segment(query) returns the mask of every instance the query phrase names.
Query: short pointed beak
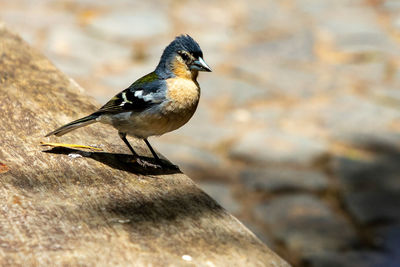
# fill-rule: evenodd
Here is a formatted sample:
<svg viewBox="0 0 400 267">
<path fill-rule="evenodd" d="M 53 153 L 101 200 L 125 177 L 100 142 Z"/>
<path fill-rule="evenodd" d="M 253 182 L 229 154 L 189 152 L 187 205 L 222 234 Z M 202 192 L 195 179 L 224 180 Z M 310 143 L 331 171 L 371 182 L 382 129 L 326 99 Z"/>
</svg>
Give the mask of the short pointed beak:
<svg viewBox="0 0 400 267">
<path fill-rule="evenodd" d="M 199 59 L 193 62 L 191 66 L 191 69 L 195 69 L 196 70 L 209 72 L 213 71 L 211 69 L 201 57 L 199 57 Z"/>
</svg>

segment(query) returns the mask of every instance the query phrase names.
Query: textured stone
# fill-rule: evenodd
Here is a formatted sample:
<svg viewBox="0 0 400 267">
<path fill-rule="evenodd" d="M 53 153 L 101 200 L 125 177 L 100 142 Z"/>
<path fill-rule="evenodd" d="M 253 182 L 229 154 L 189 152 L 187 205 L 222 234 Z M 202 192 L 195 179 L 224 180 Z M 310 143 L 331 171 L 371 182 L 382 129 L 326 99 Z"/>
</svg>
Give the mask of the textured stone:
<svg viewBox="0 0 400 267">
<path fill-rule="evenodd" d="M 344 267 L 394 267 L 398 266 L 398 262 L 392 256 L 382 253 L 376 251 L 368 250 L 363 250 L 359 251 L 352 251 L 339 253 L 333 252 L 322 253 L 319 255 L 313 255 L 312 257 L 308 257 L 304 262 L 305 266 L 318 267 L 335 267 L 339 266 Z"/>
<path fill-rule="evenodd" d="M 344 198 L 346 206 L 347 206 L 350 212 L 359 223 L 365 224 L 384 221 L 395 221 L 400 222 L 400 214 L 398 210 L 400 206 L 400 191 L 362 191 L 364 192 L 352 193 L 348 193 Z"/>
<path fill-rule="evenodd" d="M 297 135 L 293 133 L 284 132 L 270 129 L 264 131 L 260 130 L 251 132 L 247 134 L 235 144 L 233 146 L 230 152 L 230 156 L 234 158 L 238 158 L 246 161 L 262 163 L 286 163 L 304 165 L 309 165 L 321 155 L 326 152 L 327 148 L 325 143 L 309 137 Z"/>
<path fill-rule="evenodd" d="M 390 257 L 395 258 L 394 262 L 400 262 L 400 226 L 399 224 L 395 225 L 388 225 L 377 230 L 376 233 L 375 244 L 385 251 L 385 253 L 390 254 Z"/>
<path fill-rule="evenodd" d="M 240 173 L 241 181 L 249 190 L 259 190 L 268 192 L 285 191 L 299 191 L 303 190 L 308 191 L 317 191 L 326 190 L 329 184 L 328 179 L 323 173 L 310 170 L 300 170 L 285 168 L 272 168 L 256 169 L 249 169 Z"/>
<path fill-rule="evenodd" d="M 291 250 L 306 255 L 321 253 L 323 251 L 342 249 L 348 246 L 356 239 L 355 233 L 350 224 L 344 218 L 339 215 L 334 213 L 332 209 L 324 203 L 315 197 L 310 195 L 295 195 L 287 196 L 277 197 L 256 207 L 255 212 L 258 218 L 264 222 L 277 239 L 281 241 Z"/>
<path fill-rule="evenodd" d="M 228 184 L 224 183 L 212 182 L 200 182 L 198 186 L 213 198 L 224 208 L 230 212 L 234 214 L 238 214 L 240 207 L 240 205 L 234 198 Z"/>
<path fill-rule="evenodd" d="M 222 121 L 222 122 L 217 119 L 212 109 L 204 99 L 200 99 L 199 107 L 196 112 L 188 123 L 182 127 L 170 134 L 160 137 L 161 140 L 175 141 L 175 143 L 180 143 L 184 142 L 188 144 L 201 144 L 205 147 L 214 147 L 220 143 L 233 138 L 237 133 L 233 127 L 229 127 L 229 122 Z M 210 122 L 204 125 L 204 121 Z"/>
<path fill-rule="evenodd" d="M 400 157 L 398 154 L 387 154 L 389 155 L 376 156 L 371 160 L 361 160 L 342 158 L 337 159 L 334 165 L 335 174 L 339 179 L 342 185 L 348 192 L 352 192 L 375 191 L 374 192 L 395 190 L 400 191 L 400 181 L 399 177 L 400 167 L 398 164 Z"/>
<path fill-rule="evenodd" d="M 151 141 L 154 146 L 159 151 L 169 158 L 173 162 L 181 167 L 183 171 L 192 177 L 196 180 L 227 179 L 227 175 L 228 173 L 225 168 L 224 160 L 219 156 L 214 153 L 212 153 L 205 149 L 197 147 L 192 144 L 191 145 L 179 144 L 179 142 L 173 143 L 165 138 L 162 138 Z"/>
<path fill-rule="evenodd" d="M 242 106 L 253 100 L 267 99 L 270 94 L 267 88 L 260 87 L 242 80 L 234 78 L 223 76 L 212 76 L 205 79 L 201 82 L 202 92 L 202 98 L 204 98 L 204 101 L 210 101 L 218 103 L 219 101 L 227 102 L 234 107 Z"/>
<path fill-rule="evenodd" d="M 389 131 L 388 126 L 396 120 L 400 115 L 400 111 L 391 107 L 380 105 L 364 98 L 358 96 L 346 95 L 342 95 L 333 99 L 329 105 L 319 111 L 318 117 L 324 121 L 326 129 L 330 132 L 332 136 L 340 140 L 361 145 L 367 144 L 373 142 L 380 142 L 390 144 L 398 140 L 398 134 L 392 131 Z M 375 118 L 379 113 L 379 119 Z"/>
<path fill-rule="evenodd" d="M 344 52 L 354 53 L 358 53 L 382 51 L 386 46 L 391 44 L 385 33 L 381 29 L 378 23 L 377 24 L 378 16 L 373 11 L 366 7 L 354 5 L 354 6 L 344 8 L 340 7 L 336 9 L 339 12 L 321 12 L 319 20 L 320 21 L 319 30 L 323 37 L 335 43 L 337 49 Z"/>
<path fill-rule="evenodd" d="M 271 237 L 267 235 L 263 229 L 249 221 L 245 220 L 241 220 L 242 223 L 248 228 L 262 241 L 267 245 L 271 247 L 275 246 L 274 245 L 274 243 L 271 239 Z"/>
<path fill-rule="evenodd" d="M 46 50 L 50 58 L 54 60 L 61 69 L 69 74 L 76 76 L 83 76 L 88 75 L 92 68 L 97 68 L 99 64 L 107 63 L 110 64 L 119 60 L 122 61 L 130 57 L 130 49 L 120 44 L 106 41 L 87 34 L 79 28 L 68 25 L 54 26 L 49 33 L 48 37 Z"/>
<path fill-rule="evenodd" d="M 280 66 L 286 66 L 281 62 L 308 62 L 314 58 L 314 53 L 313 48 L 314 44 L 313 35 L 310 30 L 301 31 L 299 30 L 292 33 L 284 34 L 273 39 L 260 42 L 256 42 L 247 46 L 242 52 L 242 56 L 254 58 L 257 61 L 266 60 L 275 62 L 282 65 Z"/>
<path fill-rule="evenodd" d="M 400 9 L 400 2 L 399 2 L 396 0 L 387 0 L 382 3 L 382 7 L 388 12 L 392 12 L 397 13 Z"/>
<path fill-rule="evenodd" d="M 148 38 L 157 35 L 163 34 L 169 31 L 170 25 L 168 18 L 160 9 L 147 9 L 136 13 L 126 12 L 113 12 L 99 17 L 93 20 L 90 25 L 90 28 L 108 38 L 111 36 L 118 38 L 130 39 L 137 38 Z"/>
<path fill-rule="evenodd" d="M 400 168 L 398 164 L 400 157 L 397 151 L 386 151 L 388 152 L 376 155 L 373 159 L 368 161 L 354 160 L 343 158 L 338 159 L 335 165 L 335 172 L 345 190 L 344 197 L 344 202 L 349 211 L 352 215 L 359 223 L 366 224 L 383 221 L 400 221 L 400 216 L 397 211 L 400 204 L 400 185 L 399 174 Z"/>
<path fill-rule="evenodd" d="M 289 10 L 284 8 L 280 3 L 272 0 L 266 0 L 264 1 L 253 1 L 252 5 L 248 5 L 248 14 L 246 24 L 244 25 L 248 31 L 260 34 L 264 31 L 274 31 L 279 32 L 294 28 L 292 24 L 288 22 L 287 17 L 291 15 Z"/>
</svg>

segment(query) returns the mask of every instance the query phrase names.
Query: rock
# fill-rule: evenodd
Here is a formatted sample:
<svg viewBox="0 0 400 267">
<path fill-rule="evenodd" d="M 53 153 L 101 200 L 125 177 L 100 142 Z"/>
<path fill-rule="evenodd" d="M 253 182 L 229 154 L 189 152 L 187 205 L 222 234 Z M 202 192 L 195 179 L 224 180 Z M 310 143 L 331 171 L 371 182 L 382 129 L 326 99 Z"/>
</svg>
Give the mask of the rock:
<svg viewBox="0 0 400 267">
<path fill-rule="evenodd" d="M 255 212 L 257 217 L 266 224 L 270 232 L 274 234 L 274 237 L 287 246 L 290 251 L 306 255 L 317 254 L 326 251 L 342 249 L 347 247 L 356 240 L 355 232 L 352 227 L 343 217 L 338 214 L 334 213 L 332 209 L 314 196 L 300 194 L 302 195 L 293 195 L 277 197 L 256 207 Z"/>
<path fill-rule="evenodd" d="M 376 245 L 383 249 L 386 253 L 391 255 L 389 256 L 395 259 L 393 262 L 400 262 L 400 226 L 399 224 L 395 225 L 388 225 L 377 230 L 376 230 L 375 234 L 376 238 Z"/>
<path fill-rule="evenodd" d="M 400 181 L 398 178 L 398 174 L 400 171 L 400 166 L 397 164 L 400 159 L 399 155 L 393 154 L 389 154 L 381 156 L 377 155 L 371 160 L 360 160 L 344 158 L 337 158 L 334 167 L 335 174 L 339 179 L 340 183 L 347 192 L 377 191 L 375 192 L 395 190 L 400 191 Z"/>
<path fill-rule="evenodd" d="M 130 49 L 118 43 L 109 42 L 87 34 L 80 29 L 80 28 L 69 25 L 64 25 L 60 26 L 56 26 L 51 28 L 48 38 L 46 50 L 50 58 L 57 62 L 60 68 L 70 74 L 76 76 L 83 76 L 88 75 L 92 68 L 96 68 L 101 64 L 105 63 L 110 64 L 119 60 L 123 61 L 129 58 L 131 53 Z"/>
<path fill-rule="evenodd" d="M 135 13 L 129 12 L 112 12 L 94 19 L 90 24 L 89 27 L 103 36 L 107 38 L 113 37 L 116 38 L 128 39 L 147 38 L 167 33 L 170 29 L 170 23 L 166 14 L 159 9 L 145 9 Z"/>
<path fill-rule="evenodd" d="M 194 144 L 188 145 L 174 141 L 172 142 L 165 138 L 158 139 L 154 139 L 152 142 L 155 148 L 170 159 L 174 163 L 179 165 L 185 173 L 189 174 L 196 180 L 210 180 L 215 179 L 219 180 L 224 179 L 226 181 L 228 172 L 227 172 L 224 161 L 221 157 L 214 153 L 212 153 L 205 149 L 197 147 Z"/>
<path fill-rule="evenodd" d="M 400 9 L 400 3 L 396 0 L 387 0 L 382 3 L 382 7 L 384 8 L 386 12 L 392 12 L 396 14 L 399 14 L 397 13 Z"/>
<path fill-rule="evenodd" d="M 374 11 L 366 7 L 364 7 L 355 5 L 351 7 L 336 7 L 337 12 L 332 12 L 332 10 L 327 10 L 319 14 L 319 33 L 321 37 L 334 42 L 336 47 L 340 51 L 350 53 L 384 52 L 386 48 L 390 48 L 392 45 L 386 34 L 382 30 L 377 22 L 379 18 Z"/>
<path fill-rule="evenodd" d="M 318 116 L 324 123 L 331 136 L 339 140 L 346 142 L 360 145 L 364 145 L 373 141 L 389 144 L 397 143 L 398 138 L 398 134 L 389 129 L 390 125 L 400 117 L 400 111 L 391 107 L 378 104 L 374 102 L 358 96 L 345 94 L 334 98 L 330 103 L 320 110 Z M 376 119 L 377 114 L 379 114 L 379 119 Z"/>
<path fill-rule="evenodd" d="M 362 224 L 368 224 L 376 222 L 391 220 L 400 221 L 400 215 L 397 211 L 400 204 L 400 183 L 398 174 L 400 170 L 398 163 L 400 158 L 398 152 L 392 151 L 381 151 L 384 153 L 376 155 L 372 160 L 366 161 L 341 158 L 336 161 L 335 168 L 335 172 L 344 190 L 344 202 L 348 210 L 357 221 Z"/>
<path fill-rule="evenodd" d="M 359 223 L 363 224 L 367 224 L 376 222 L 389 221 L 393 221 L 400 222 L 400 214 L 398 210 L 400 206 L 400 196 L 399 191 L 375 191 L 369 190 L 364 192 L 350 193 L 346 194 L 344 198 L 345 203 L 351 213 Z"/>
<path fill-rule="evenodd" d="M 233 107 L 243 106 L 249 102 L 253 100 L 267 99 L 270 95 L 268 88 L 263 87 L 255 85 L 240 79 L 225 76 L 221 75 L 216 76 L 211 75 L 210 77 L 201 81 L 202 93 L 202 97 L 203 101 L 208 101 L 218 103 L 221 101 L 228 102 Z M 216 98 L 216 92 L 218 93 Z"/>
<path fill-rule="evenodd" d="M 160 137 L 160 140 L 164 140 L 175 141 L 175 143 L 180 143 L 184 142 L 188 144 L 201 144 L 203 147 L 214 148 L 221 143 L 231 139 L 237 135 L 237 133 L 233 127 L 229 127 L 229 121 L 222 121 L 218 120 L 213 112 L 213 108 L 203 99 L 201 99 L 198 107 L 195 113 L 188 123 L 172 133 Z"/>
<path fill-rule="evenodd" d="M 329 252 L 323 253 L 309 257 L 303 262 L 306 266 L 315 267 L 335 267 L 339 266 L 344 267 L 379 267 L 383 266 L 388 267 L 394 267 L 398 266 L 398 262 L 395 261 L 392 257 L 380 252 L 368 250 L 360 250 L 362 251 L 336 252 Z"/>
<path fill-rule="evenodd" d="M 240 204 L 233 198 L 232 193 L 228 184 L 224 183 L 212 182 L 201 182 L 197 185 L 203 190 L 213 198 L 224 208 L 233 214 L 237 214 L 239 212 L 240 208 Z"/>
<path fill-rule="evenodd" d="M 262 164 L 271 163 L 292 164 L 308 166 L 315 160 L 326 152 L 327 148 L 325 143 L 321 140 L 319 140 L 305 136 L 301 136 L 296 134 L 273 129 L 253 131 L 246 134 L 246 135 L 233 145 L 230 151 L 230 157 L 243 160 L 247 162 L 253 162 Z"/>
<path fill-rule="evenodd" d="M 251 222 L 246 220 L 241 220 L 242 223 L 248 228 L 262 241 L 267 245 L 272 248 L 274 246 L 274 242 L 271 239 L 265 232 L 263 229 Z"/>
<path fill-rule="evenodd" d="M 257 62 L 265 58 L 269 62 L 273 61 L 282 66 L 286 66 L 281 62 L 309 62 L 314 59 L 314 53 L 313 48 L 314 44 L 313 33 L 309 30 L 299 30 L 289 33 L 283 32 L 275 38 L 259 42 L 255 42 L 249 45 L 244 49 L 242 51 L 242 56 L 254 58 Z"/>
<path fill-rule="evenodd" d="M 248 10 L 246 18 L 247 19 L 245 24 L 246 30 L 254 34 L 262 34 L 266 32 L 270 32 L 277 33 L 286 32 L 298 26 L 297 24 L 290 23 L 290 20 L 286 18 L 291 16 L 291 10 L 286 8 L 278 2 L 271 0 L 266 0 L 264 1 L 253 1 L 252 4 L 247 6 Z"/>
<path fill-rule="evenodd" d="M 283 168 L 272 167 L 271 168 L 257 169 L 249 169 L 242 172 L 240 176 L 241 181 L 248 190 L 259 190 L 267 192 L 296 191 L 322 191 L 327 189 L 329 184 L 328 177 L 319 171 Z"/>
</svg>

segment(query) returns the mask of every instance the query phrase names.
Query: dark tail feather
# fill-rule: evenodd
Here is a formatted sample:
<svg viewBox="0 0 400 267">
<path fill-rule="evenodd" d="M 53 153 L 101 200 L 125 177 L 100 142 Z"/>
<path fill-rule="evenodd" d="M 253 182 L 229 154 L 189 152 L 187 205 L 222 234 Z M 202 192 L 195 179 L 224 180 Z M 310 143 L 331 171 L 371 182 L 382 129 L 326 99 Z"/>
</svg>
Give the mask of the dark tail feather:
<svg viewBox="0 0 400 267">
<path fill-rule="evenodd" d="M 47 134 L 45 137 L 51 136 L 52 135 L 61 136 L 65 134 L 78 128 L 83 127 L 96 122 L 96 120 L 98 117 L 98 115 L 92 115 L 94 114 L 87 116 L 69 123 Z"/>
</svg>

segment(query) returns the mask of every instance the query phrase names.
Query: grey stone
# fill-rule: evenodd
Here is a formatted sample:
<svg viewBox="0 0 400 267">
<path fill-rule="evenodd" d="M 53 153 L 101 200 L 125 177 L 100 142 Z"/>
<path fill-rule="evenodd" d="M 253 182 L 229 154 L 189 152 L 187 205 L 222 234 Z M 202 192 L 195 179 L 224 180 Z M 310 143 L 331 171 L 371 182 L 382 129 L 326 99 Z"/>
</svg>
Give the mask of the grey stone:
<svg viewBox="0 0 400 267">
<path fill-rule="evenodd" d="M 118 38 L 128 39 L 139 38 L 146 38 L 166 33 L 170 30 L 170 24 L 167 15 L 159 9 L 153 9 L 140 10 L 140 12 L 113 12 L 99 17 L 93 20 L 90 25 L 91 29 L 108 38 L 111 36 Z"/>
<path fill-rule="evenodd" d="M 66 24 L 74 24 L 75 20 L 75 14 L 70 14 L 66 12 L 58 10 L 51 10 L 47 7 L 51 5 L 51 1 L 44 1 L 42 0 L 33 2 L 23 1 L 25 3 L 13 3 L 9 2 L 11 5 L 11 9 L 4 1 L 0 1 L 1 3 L 0 14 L 1 20 L 5 22 L 8 27 L 11 27 L 19 33 L 23 38 L 31 44 L 37 46 L 41 46 L 46 38 L 48 33 L 47 30 L 52 27 L 57 27 Z M 43 34 L 45 30 L 47 33 Z"/>
<path fill-rule="evenodd" d="M 331 10 L 337 6 L 338 4 L 340 5 L 344 1 L 336 1 L 328 0 L 324 1 L 314 0 L 297 0 L 296 3 L 296 7 L 303 12 L 310 15 L 315 16 L 316 16 L 322 13 L 327 10 Z"/>
<path fill-rule="evenodd" d="M 70 26 L 54 26 L 49 34 L 47 45 L 48 56 L 55 61 L 60 68 L 70 74 L 76 76 L 83 76 L 88 74 L 91 70 L 99 65 L 107 62 L 108 64 L 120 60 L 124 60 L 130 57 L 131 52 L 129 48 L 118 43 L 114 43 L 99 39 L 89 35 L 78 28 Z"/>
<path fill-rule="evenodd" d="M 274 244 L 270 237 L 267 235 L 263 229 L 251 222 L 246 220 L 241 220 L 242 223 L 250 230 L 263 242 L 268 246 L 272 248 L 273 248 Z"/>
<path fill-rule="evenodd" d="M 339 266 L 344 267 L 398 267 L 398 262 L 390 255 L 370 250 L 362 250 L 360 251 L 338 252 L 330 252 L 322 253 L 318 255 L 313 255 L 302 262 L 307 266 L 314 267 L 335 267 Z"/>
<path fill-rule="evenodd" d="M 363 224 L 385 221 L 400 221 L 400 214 L 399 210 L 400 204 L 400 196 L 399 191 L 366 191 L 364 192 L 352 193 L 348 193 L 344 198 L 346 206 L 347 206 L 350 212 L 355 218 L 358 221 Z"/>
<path fill-rule="evenodd" d="M 378 22 L 378 17 L 371 9 L 364 7 L 353 5 L 355 6 L 338 8 L 336 13 L 330 11 L 321 13 L 319 18 L 320 26 L 320 31 L 326 35 L 330 35 L 330 39 L 335 41 L 338 49 L 345 52 L 355 53 L 376 52 L 384 52 L 385 47 L 391 43 L 380 27 Z"/>
<path fill-rule="evenodd" d="M 195 113 L 188 123 L 182 127 L 173 132 L 173 134 L 165 135 L 168 139 L 177 143 L 185 142 L 189 144 L 200 144 L 204 146 L 204 147 L 213 148 L 219 144 L 231 139 L 237 135 L 237 133 L 233 127 L 229 123 L 225 121 L 221 121 L 214 115 L 212 107 L 205 101 L 201 99 L 198 107 Z"/>
<path fill-rule="evenodd" d="M 339 87 L 343 86 L 346 87 L 350 86 L 356 80 L 360 80 L 366 83 L 370 83 L 371 94 L 376 95 L 381 94 L 386 91 L 387 87 L 384 89 L 380 87 L 376 88 L 376 90 L 373 89 L 375 83 L 379 83 L 385 79 L 386 72 L 388 67 L 385 62 L 377 61 L 371 61 L 360 64 L 347 64 L 340 66 L 340 73 L 346 73 L 345 77 L 336 85 Z M 357 104 L 358 101 L 366 101 L 362 99 L 354 99 L 354 102 Z"/>
<path fill-rule="evenodd" d="M 202 92 L 202 98 L 206 101 L 218 102 L 221 101 L 228 102 L 232 107 L 241 106 L 246 104 L 251 101 L 263 99 L 267 99 L 270 95 L 268 88 L 260 87 L 240 79 L 235 78 L 231 77 L 227 77 L 222 75 L 211 75 L 201 82 Z"/>
<path fill-rule="evenodd" d="M 215 182 L 202 182 L 198 184 L 201 189 L 202 189 L 221 205 L 223 207 L 231 213 L 233 214 L 237 214 L 238 213 L 240 209 L 240 205 L 233 197 L 230 189 L 228 184 Z"/>
<path fill-rule="evenodd" d="M 172 141 L 164 137 L 152 139 L 151 142 L 153 146 L 175 164 L 179 165 L 182 170 L 196 180 L 205 180 L 220 179 L 228 177 L 233 174 L 228 174 L 225 168 L 225 162 L 220 156 L 205 149 L 197 147 L 193 144 L 185 144 L 184 142 Z"/>
<path fill-rule="evenodd" d="M 362 145 L 371 141 L 372 140 L 393 143 L 397 142 L 399 135 L 388 129 L 388 126 L 400 116 L 400 111 L 390 107 L 380 105 L 364 98 L 348 94 L 336 97 L 329 105 L 319 111 L 319 118 L 324 121 L 325 126 L 332 136 L 340 140 L 356 144 Z M 376 119 L 378 115 L 379 119 Z"/>
<path fill-rule="evenodd" d="M 316 254 L 325 251 L 343 249 L 356 240 L 356 236 L 354 231 L 350 224 L 342 217 L 332 211 L 332 209 L 315 197 L 310 195 L 293 195 L 278 197 L 257 206 L 255 212 L 257 217 L 265 223 L 277 239 L 287 246 L 289 250 L 306 255 Z"/>
<path fill-rule="evenodd" d="M 400 262 L 400 225 L 398 224 L 396 225 L 388 225 L 379 229 L 375 231 L 375 245 L 379 246 L 382 249 L 387 253 L 391 255 L 392 257 L 396 259 L 395 262 Z"/>
<path fill-rule="evenodd" d="M 240 176 L 241 180 L 245 187 L 251 190 L 259 190 L 268 192 L 285 191 L 297 191 L 301 190 L 310 191 L 320 191 L 328 189 L 329 182 L 327 176 L 320 172 L 311 170 L 307 170 L 283 168 L 271 167 L 272 168 L 256 169 L 249 169 L 242 172 Z"/>
<path fill-rule="evenodd" d="M 396 0 L 387 0 L 382 3 L 382 7 L 386 10 L 384 11 L 396 13 L 400 10 L 400 2 L 399 2 Z"/>
<path fill-rule="evenodd" d="M 310 62 L 314 57 L 314 50 L 313 52 L 314 40 L 313 33 L 309 30 L 300 30 L 290 33 L 286 33 L 266 41 L 259 42 L 255 42 L 247 46 L 242 52 L 245 57 L 253 58 L 258 61 L 265 59 L 269 61 L 276 61 L 279 65 L 279 62 Z"/>
<path fill-rule="evenodd" d="M 400 178 L 399 180 L 400 167 L 398 163 L 400 159 L 400 155 L 396 154 L 381 156 L 375 156 L 374 160 L 367 161 L 344 158 L 335 159 L 334 168 L 335 173 L 344 189 L 349 192 L 377 191 L 375 192 L 393 190 L 400 191 Z"/>
<path fill-rule="evenodd" d="M 400 183 L 399 176 L 400 168 L 398 164 L 400 157 L 398 152 L 389 150 L 370 161 L 353 160 L 342 158 L 337 160 L 335 167 L 335 172 L 342 186 L 345 191 L 344 196 L 344 202 L 348 210 L 357 221 L 362 224 L 368 224 L 385 221 L 400 221 L 400 215 L 397 211 L 400 204 Z"/>
<path fill-rule="evenodd" d="M 386 100 L 386 103 L 391 104 L 394 106 L 396 106 L 400 105 L 400 94 L 399 90 L 396 89 L 398 88 L 390 87 L 386 87 L 385 90 L 378 90 L 374 91 L 374 94 L 375 96 L 380 98 Z M 400 81 L 400 71 L 397 71 L 395 80 L 398 81 Z"/>
<path fill-rule="evenodd" d="M 288 17 L 293 16 L 292 10 L 286 8 L 280 3 L 276 1 L 270 0 L 265 0 L 263 1 L 253 1 L 252 4 L 247 6 L 248 10 L 247 19 L 244 25 L 248 31 L 254 34 L 265 34 L 265 32 L 270 33 L 270 32 L 277 33 L 286 32 L 295 29 L 299 24 L 294 24 L 287 20 Z"/>
<path fill-rule="evenodd" d="M 264 130 L 253 131 L 247 134 L 232 146 L 230 153 L 231 157 L 249 162 L 264 163 L 281 163 L 303 165 L 309 165 L 328 150 L 326 144 L 323 140 L 318 140 L 314 138 L 299 135 L 294 133 L 284 132 L 272 129 L 268 129 L 263 131 Z"/>
</svg>

